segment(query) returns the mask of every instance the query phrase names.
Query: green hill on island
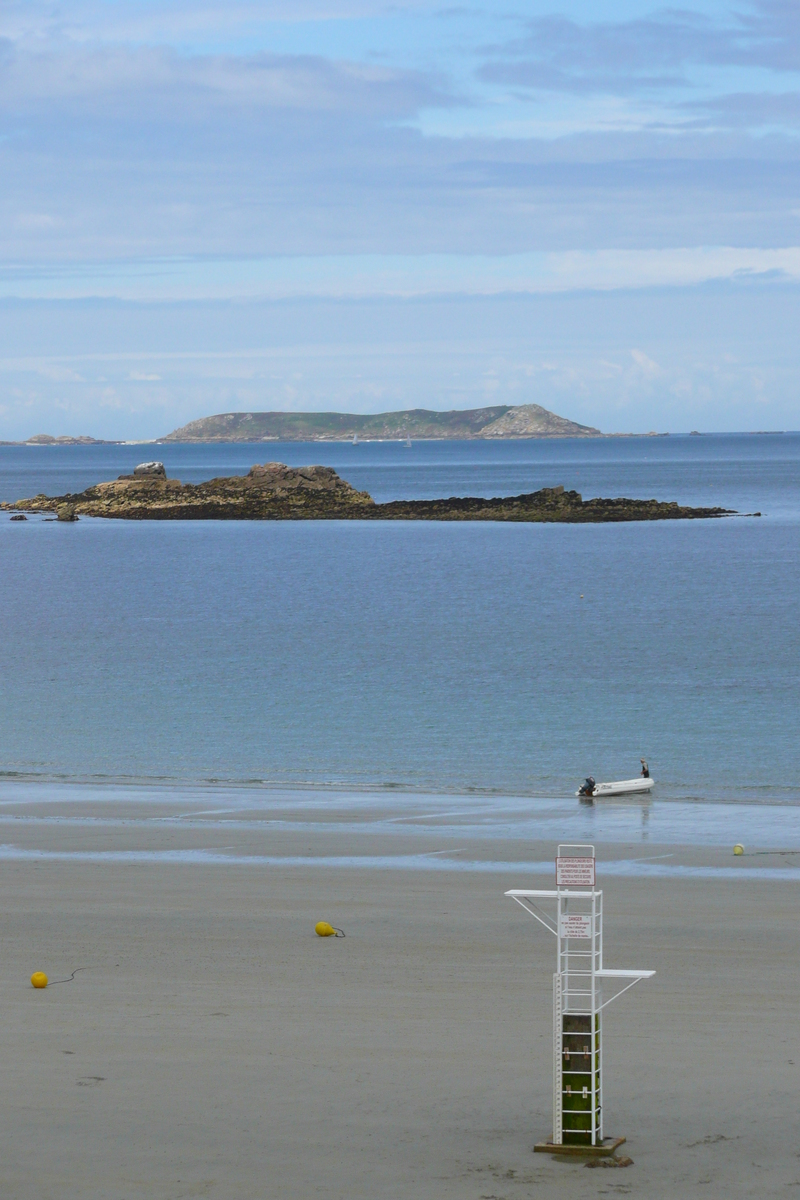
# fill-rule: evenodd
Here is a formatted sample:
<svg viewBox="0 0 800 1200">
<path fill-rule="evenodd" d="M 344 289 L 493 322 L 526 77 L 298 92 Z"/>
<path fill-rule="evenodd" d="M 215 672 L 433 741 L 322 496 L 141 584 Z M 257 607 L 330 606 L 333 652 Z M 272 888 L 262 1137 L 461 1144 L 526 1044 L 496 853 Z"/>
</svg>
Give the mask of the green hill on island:
<svg viewBox="0 0 800 1200">
<path fill-rule="evenodd" d="M 336 441 L 357 438 L 366 440 L 512 438 L 549 437 L 603 437 L 599 430 L 570 421 L 534 404 L 517 406 L 502 405 L 476 409 L 443 412 L 421 409 L 369 415 L 338 413 L 241 412 L 221 414 L 194 421 L 157 440 L 163 442 Z"/>
</svg>

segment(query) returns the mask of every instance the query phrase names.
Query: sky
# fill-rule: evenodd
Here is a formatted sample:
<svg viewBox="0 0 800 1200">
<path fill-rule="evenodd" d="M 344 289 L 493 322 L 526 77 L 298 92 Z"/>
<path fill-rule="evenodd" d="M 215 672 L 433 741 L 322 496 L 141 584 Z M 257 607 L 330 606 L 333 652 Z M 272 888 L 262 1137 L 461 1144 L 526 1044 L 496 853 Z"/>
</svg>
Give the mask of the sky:
<svg viewBox="0 0 800 1200">
<path fill-rule="evenodd" d="M 800 7 L 795 0 L 697 0 L 681 7 L 658 7 L 641 0 L 491 0 L 487 3 L 355 0 L 1 0 L 0 34 L 0 440 L 40 433 L 153 438 L 204 414 L 249 409 L 376 411 L 536 403 L 606 431 L 800 429 Z"/>
</svg>

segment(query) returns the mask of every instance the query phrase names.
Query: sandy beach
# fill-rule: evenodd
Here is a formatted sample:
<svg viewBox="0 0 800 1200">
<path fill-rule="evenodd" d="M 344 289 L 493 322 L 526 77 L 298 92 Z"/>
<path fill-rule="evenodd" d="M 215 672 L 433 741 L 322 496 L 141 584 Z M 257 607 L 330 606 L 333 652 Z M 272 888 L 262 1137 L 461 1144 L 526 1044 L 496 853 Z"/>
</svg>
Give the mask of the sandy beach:
<svg viewBox="0 0 800 1200">
<path fill-rule="evenodd" d="M 110 852 L 205 844 L 292 856 L 341 854 L 343 837 L 328 829 L 231 831 L 175 830 L 163 805 L 142 814 L 123 804 L 96 806 L 38 804 L 5 806 L 2 840 L 24 850 L 96 857 L 8 858 L 2 865 L 3 955 L 2 1192 L 7 1197 L 219 1197 L 489 1200 L 630 1194 L 644 1197 L 781 1195 L 800 1182 L 796 1118 L 800 1047 L 796 1045 L 797 883 L 760 879 L 604 879 L 607 965 L 656 969 L 658 975 L 606 1010 L 605 1037 L 605 1132 L 625 1135 L 633 1167 L 599 1171 L 533 1154 L 533 1144 L 550 1133 L 552 939 L 502 894 L 507 887 L 550 885 L 521 871 L 411 870 L 105 859 Z M 502 861 L 552 857 L 554 843 L 497 843 L 479 850 Z M 364 836 L 347 839 L 352 854 L 383 852 L 364 813 Z M 72 981 L 35 992 L 27 981 L 35 968 L 61 979 L 84 966 Z M 721 864 L 722 852 L 672 849 L 673 858 Z M 312 929 L 319 918 L 344 928 L 345 939 L 318 939 Z M 600 862 L 641 848 L 599 849 Z"/>
</svg>

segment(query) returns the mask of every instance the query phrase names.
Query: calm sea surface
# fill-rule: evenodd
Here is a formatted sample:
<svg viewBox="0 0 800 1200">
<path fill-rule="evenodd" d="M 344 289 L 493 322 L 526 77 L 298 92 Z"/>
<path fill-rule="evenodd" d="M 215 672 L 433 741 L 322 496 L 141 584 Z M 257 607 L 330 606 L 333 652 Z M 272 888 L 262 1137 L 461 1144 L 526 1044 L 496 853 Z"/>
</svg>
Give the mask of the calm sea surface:
<svg viewBox="0 0 800 1200">
<path fill-rule="evenodd" d="M 517 796 L 568 796 L 587 772 L 604 779 L 635 775 L 640 754 L 649 758 L 659 798 L 787 803 L 800 801 L 800 620 L 800 434 L 547 442 L 414 444 L 34 448 L 0 447 L 0 499 L 79 490 L 155 456 L 186 482 L 246 471 L 254 461 L 323 462 L 378 498 L 517 493 L 560 483 L 589 495 L 649 497 L 763 512 L 761 519 L 570 527 L 502 524 L 149 522 L 12 523 L 0 514 L 0 770 L 7 778 L 257 783 L 465 793 L 472 789 Z"/>
</svg>

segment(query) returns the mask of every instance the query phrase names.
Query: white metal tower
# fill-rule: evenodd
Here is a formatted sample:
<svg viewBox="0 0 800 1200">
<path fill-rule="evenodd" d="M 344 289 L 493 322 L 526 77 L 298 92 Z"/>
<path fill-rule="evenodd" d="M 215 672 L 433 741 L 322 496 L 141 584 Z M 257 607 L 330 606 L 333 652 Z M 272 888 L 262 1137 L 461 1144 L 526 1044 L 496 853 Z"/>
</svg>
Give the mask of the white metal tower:
<svg viewBox="0 0 800 1200">
<path fill-rule="evenodd" d="M 602 1087 L 602 1036 L 600 1014 L 611 1002 L 642 979 L 653 977 L 655 971 L 606 969 L 603 963 L 603 892 L 595 889 L 595 846 L 561 844 L 556 861 L 556 890 L 512 890 L 505 892 L 557 938 L 557 969 L 553 979 L 553 1140 L 535 1148 L 571 1152 L 582 1146 L 596 1153 L 608 1153 L 624 1139 L 604 1139 Z M 555 917 L 539 909 L 537 901 L 556 900 Z"/>
</svg>

